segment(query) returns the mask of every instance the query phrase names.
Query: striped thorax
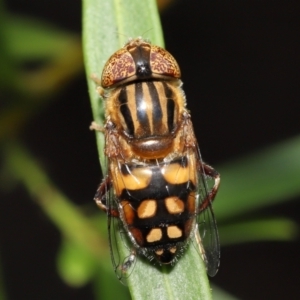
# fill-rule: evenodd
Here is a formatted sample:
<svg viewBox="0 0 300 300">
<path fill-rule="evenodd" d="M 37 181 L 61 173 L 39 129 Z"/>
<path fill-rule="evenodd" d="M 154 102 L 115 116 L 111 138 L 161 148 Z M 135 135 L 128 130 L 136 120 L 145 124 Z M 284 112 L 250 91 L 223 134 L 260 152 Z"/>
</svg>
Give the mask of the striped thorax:
<svg viewBox="0 0 300 300">
<path fill-rule="evenodd" d="M 117 130 L 125 141 L 125 147 L 129 146 L 132 153 L 132 157 L 139 157 L 145 159 L 152 159 L 161 158 L 166 156 L 173 151 L 175 138 L 183 121 L 183 113 L 185 110 L 185 101 L 183 93 L 177 82 L 175 83 L 164 81 L 140 81 L 142 82 L 131 83 L 117 88 L 112 91 L 107 99 L 107 116 L 111 122 L 115 124 Z"/>
</svg>

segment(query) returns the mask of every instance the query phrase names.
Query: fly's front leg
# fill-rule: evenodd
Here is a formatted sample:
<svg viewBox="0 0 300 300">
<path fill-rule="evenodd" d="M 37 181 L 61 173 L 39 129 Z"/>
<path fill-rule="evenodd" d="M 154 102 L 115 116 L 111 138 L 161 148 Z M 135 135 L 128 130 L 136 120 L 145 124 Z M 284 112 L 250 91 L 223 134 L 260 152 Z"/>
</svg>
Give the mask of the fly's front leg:
<svg viewBox="0 0 300 300">
<path fill-rule="evenodd" d="M 207 208 L 211 203 L 214 199 L 216 195 L 219 188 L 220 182 L 220 174 L 212 167 L 204 163 L 202 163 L 201 168 L 201 170 L 204 174 L 205 175 L 210 177 L 214 179 L 214 184 L 213 188 L 209 191 L 206 198 L 204 199 L 199 208 L 199 212 L 201 212 Z"/>
<path fill-rule="evenodd" d="M 95 74 L 93 74 L 89 77 L 97 84 L 97 88 L 96 89 L 98 94 L 103 98 L 105 97 L 105 91 L 101 86 L 101 78 L 100 78 Z"/>
<path fill-rule="evenodd" d="M 98 188 L 96 193 L 94 199 L 99 208 L 104 211 L 110 216 L 115 217 L 119 217 L 119 213 L 118 210 L 109 208 L 107 205 L 107 201 L 109 201 L 109 192 L 112 187 L 112 183 L 110 178 L 108 175 L 103 181 Z"/>
<path fill-rule="evenodd" d="M 102 133 L 105 133 L 105 129 L 104 126 L 99 125 L 99 124 L 94 121 L 93 121 L 90 126 L 89 129 L 92 130 L 98 131 Z"/>
</svg>

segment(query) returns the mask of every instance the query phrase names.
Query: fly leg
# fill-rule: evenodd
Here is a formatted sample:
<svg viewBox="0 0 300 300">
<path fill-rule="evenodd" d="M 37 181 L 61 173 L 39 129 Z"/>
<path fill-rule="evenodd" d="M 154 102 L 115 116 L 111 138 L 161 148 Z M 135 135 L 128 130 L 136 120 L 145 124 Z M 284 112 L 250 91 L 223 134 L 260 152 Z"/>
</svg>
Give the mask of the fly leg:
<svg viewBox="0 0 300 300">
<path fill-rule="evenodd" d="M 200 167 L 202 173 L 206 176 L 213 178 L 215 182 L 213 187 L 207 194 L 206 198 L 204 199 L 199 207 L 198 212 L 202 212 L 203 211 L 211 204 L 215 197 L 219 188 L 220 182 L 220 174 L 212 167 L 207 164 L 203 163 L 202 164 Z"/>
<path fill-rule="evenodd" d="M 92 130 L 98 131 L 102 133 L 105 133 L 105 129 L 104 126 L 102 126 L 98 124 L 94 121 L 93 121 L 90 126 L 89 129 Z"/>
<path fill-rule="evenodd" d="M 108 208 L 107 203 L 109 195 L 110 189 L 112 188 L 112 184 L 111 180 L 109 176 L 107 176 L 102 182 L 98 188 L 95 195 L 94 199 L 99 208 L 104 211 L 110 216 L 115 217 L 119 217 L 119 213 L 118 210 L 110 208 Z"/>
</svg>

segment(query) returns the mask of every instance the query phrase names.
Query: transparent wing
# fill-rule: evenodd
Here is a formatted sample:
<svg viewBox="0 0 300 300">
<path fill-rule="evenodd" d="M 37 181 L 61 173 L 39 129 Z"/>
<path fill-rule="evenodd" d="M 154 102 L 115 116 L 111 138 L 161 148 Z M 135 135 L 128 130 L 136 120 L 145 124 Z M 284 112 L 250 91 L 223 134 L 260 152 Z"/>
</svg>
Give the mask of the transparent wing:
<svg viewBox="0 0 300 300">
<path fill-rule="evenodd" d="M 111 187 L 107 192 L 106 203 L 108 210 L 107 216 L 109 241 L 111 258 L 115 273 L 118 278 L 122 283 L 126 285 L 126 279 L 131 273 L 134 268 L 136 261 L 136 255 L 135 251 L 131 249 L 127 234 L 119 215 L 118 210 L 118 201 L 116 198 L 113 187 Z"/>
<path fill-rule="evenodd" d="M 219 174 L 211 167 L 207 165 L 201 160 L 201 156 L 199 151 L 199 157 L 200 165 L 198 193 L 199 195 L 199 209 L 197 217 L 197 224 L 198 228 L 196 228 L 196 241 L 202 256 L 207 268 L 207 272 L 210 276 L 214 276 L 217 272 L 219 267 L 220 261 L 220 247 L 219 236 L 215 217 L 213 212 L 212 203 L 217 191 L 219 183 Z"/>
</svg>

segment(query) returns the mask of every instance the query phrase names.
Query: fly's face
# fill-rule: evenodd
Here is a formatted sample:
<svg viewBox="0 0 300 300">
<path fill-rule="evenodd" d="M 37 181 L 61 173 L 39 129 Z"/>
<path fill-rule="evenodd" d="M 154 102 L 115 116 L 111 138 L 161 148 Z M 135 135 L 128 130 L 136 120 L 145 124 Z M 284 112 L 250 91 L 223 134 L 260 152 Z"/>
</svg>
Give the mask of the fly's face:
<svg viewBox="0 0 300 300">
<path fill-rule="evenodd" d="M 117 270 L 121 270 L 122 275 L 127 273 L 135 260 L 136 255 L 141 254 L 159 264 L 175 264 L 191 239 L 199 246 L 199 252 L 207 266 L 208 273 L 213 276 L 217 271 L 219 263 L 219 239 L 211 204 L 218 190 L 220 179 L 217 172 L 202 161 L 189 114 L 186 109 L 185 93 L 181 90 L 180 70 L 176 61 L 169 52 L 142 39 L 138 38 L 128 42 L 125 46 L 110 57 L 104 68 L 101 79 L 102 93 L 106 101 L 105 152 L 108 162 L 108 175 L 98 189 L 95 199 L 99 207 L 107 212 L 110 231 L 110 239 L 113 264 Z M 125 261 L 119 257 L 113 246 L 116 228 L 120 229 L 121 224 L 132 244 L 132 250 Z M 209 179 L 213 182 L 210 189 L 207 182 Z"/>
</svg>

